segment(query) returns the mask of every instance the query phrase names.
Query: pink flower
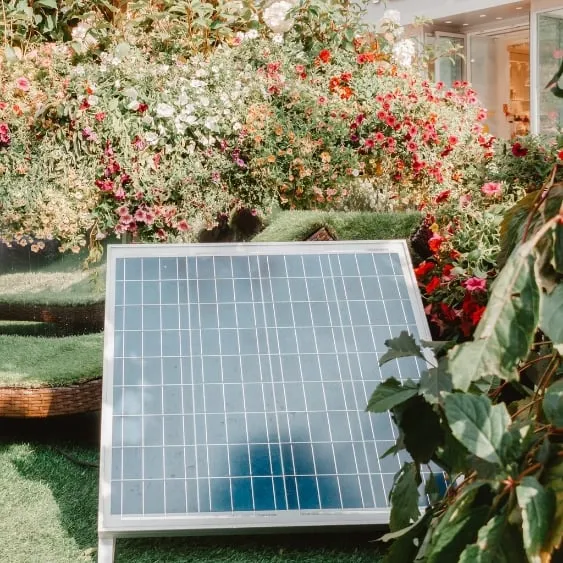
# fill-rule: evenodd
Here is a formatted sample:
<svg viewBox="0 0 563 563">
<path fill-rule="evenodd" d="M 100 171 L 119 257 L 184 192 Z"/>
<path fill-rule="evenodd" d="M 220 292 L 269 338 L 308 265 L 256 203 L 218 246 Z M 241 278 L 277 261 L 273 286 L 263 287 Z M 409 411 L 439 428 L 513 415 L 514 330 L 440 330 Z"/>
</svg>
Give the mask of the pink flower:
<svg viewBox="0 0 563 563">
<path fill-rule="evenodd" d="M 117 213 L 120 217 L 123 217 L 129 215 L 129 211 L 128 207 L 124 205 L 125 206 L 120 206 L 120 207 L 116 209 Z"/>
<path fill-rule="evenodd" d="M 382 143 L 385 142 L 386 137 L 385 136 L 382 132 L 377 132 L 375 135 L 375 139 L 378 143 Z"/>
<path fill-rule="evenodd" d="M 481 192 L 487 197 L 496 197 L 502 195 L 502 187 L 500 183 L 494 182 L 488 182 L 481 187 Z"/>
<path fill-rule="evenodd" d="M 190 227 L 186 220 L 184 219 L 177 223 L 176 228 L 181 232 L 185 232 L 189 230 L 191 228 Z"/>
<path fill-rule="evenodd" d="M 30 82 L 27 78 L 23 77 L 19 77 L 21 78 L 16 79 L 15 83 L 17 89 L 23 92 L 27 92 L 29 91 L 31 86 Z"/>
<path fill-rule="evenodd" d="M 487 283 L 486 279 L 475 277 L 473 277 L 463 282 L 464 287 L 470 292 L 480 292 L 486 290 Z"/>
<path fill-rule="evenodd" d="M 85 126 L 82 130 L 82 135 L 85 140 L 88 141 L 94 142 L 98 140 L 98 137 L 91 127 Z"/>
<path fill-rule="evenodd" d="M 558 59 L 559 59 L 563 58 L 563 50 L 559 49 L 553 51 L 553 58 Z"/>
<path fill-rule="evenodd" d="M 471 202 L 472 201 L 471 194 L 464 194 L 459 197 L 459 202 L 461 207 L 463 208 L 468 206 Z"/>
</svg>

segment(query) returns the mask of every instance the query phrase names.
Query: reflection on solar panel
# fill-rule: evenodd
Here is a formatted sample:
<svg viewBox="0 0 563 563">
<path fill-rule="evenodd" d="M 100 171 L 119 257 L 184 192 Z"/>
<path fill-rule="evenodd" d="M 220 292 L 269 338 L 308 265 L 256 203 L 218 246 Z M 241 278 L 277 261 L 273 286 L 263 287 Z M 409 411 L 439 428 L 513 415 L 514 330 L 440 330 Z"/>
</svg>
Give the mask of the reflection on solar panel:
<svg viewBox="0 0 563 563">
<path fill-rule="evenodd" d="M 385 350 L 384 341 L 406 329 L 418 337 L 430 338 L 404 241 L 379 242 L 218 245 L 134 245 L 109 248 L 100 497 L 100 561 L 113 556 L 113 536 L 127 533 L 224 531 L 232 528 L 245 529 L 386 523 L 388 519 L 388 494 L 400 462 L 399 458 L 379 458 L 394 442 L 395 434 L 389 416 L 364 413 L 368 398 L 378 382 L 388 377 L 417 378 L 421 366 L 409 358 L 378 367 L 378 358 Z"/>
</svg>

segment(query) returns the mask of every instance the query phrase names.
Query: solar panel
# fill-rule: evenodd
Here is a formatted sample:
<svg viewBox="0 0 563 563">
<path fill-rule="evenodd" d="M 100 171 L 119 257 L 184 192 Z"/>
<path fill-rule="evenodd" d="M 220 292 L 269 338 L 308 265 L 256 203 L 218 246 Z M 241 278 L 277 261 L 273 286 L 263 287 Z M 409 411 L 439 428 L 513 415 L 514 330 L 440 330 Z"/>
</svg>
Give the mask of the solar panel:
<svg viewBox="0 0 563 563">
<path fill-rule="evenodd" d="M 375 415 L 364 412 L 368 398 L 378 383 L 388 377 L 417 378 L 424 366 L 409 357 L 378 367 L 378 357 L 387 350 L 383 342 L 405 330 L 426 339 L 430 338 L 405 241 L 271 244 L 123 245 L 109 247 L 108 260 L 100 489 L 100 561 L 112 559 L 115 535 L 175 532 L 202 533 L 294 527 L 387 523 L 389 515 L 388 495 L 401 458 L 379 458 L 395 441 L 396 433 L 388 414 Z"/>
</svg>

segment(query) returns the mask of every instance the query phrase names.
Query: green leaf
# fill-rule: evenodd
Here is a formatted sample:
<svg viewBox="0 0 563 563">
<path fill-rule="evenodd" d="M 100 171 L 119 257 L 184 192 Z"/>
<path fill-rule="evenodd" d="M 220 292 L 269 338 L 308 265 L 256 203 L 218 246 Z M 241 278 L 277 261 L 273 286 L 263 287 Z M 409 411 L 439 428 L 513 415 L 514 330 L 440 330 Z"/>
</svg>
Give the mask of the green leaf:
<svg viewBox="0 0 563 563">
<path fill-rule="evenodd" d="M 57 5 L 57 1 L 55 0 L 35 0 L 34 2 L 34 6 L 44 7 L 47 8 L 54 9 L 56 10 L 58 6 Z"/>
<path fill-rule="evenodd" d="M 405 447 L 415 462 L 419 464 L 425 464 L 429 462 L 433 456 L 437 447 L 444 443 L 444 433 L 441 426 L 439 417 L 433 409 L 434 408 L 421 397 L 417 396 L 410 399 L 401 414 L 399 421 L 399 425 L 404 435 L 403 439 Z"/>
<path fill-rule="evenodd" d="M 543 410 L 545 415 L 550 423 L 557 427 L 563 427 L 563 380 L 559 380 L 547 388 L 543 400 Z"/>
<path fill-rule="evenodd" d="M 365 410 L 369 412 L 379 413 L 386 412 L 396 406 L 406 401 L 418 393 L 418 386 L 411 381 L 408 381 L 404 384 L 402 384 L 394 378 L 391 378 L 378 385 L 371 397 Z"/>
<path fill-rule="evenodd" d="M 536 478 L 531 476 L 526 476 L 521 480 L 521 484 L 516 487 L 516 497 L 522 513 L 522 522 L 524 545 L 531 563 L 541 563 L 539 555 L 544 544 L 548 536 L 555 510 L 555 498 L 553 491 L 543 488 Z"/>
<path fill-rule="evenodd" d="M 473 543 L 477 537 L 478 530 L 486 521 L 490 509 L 488 505 L 475 506 L 476 499 L 484 483 L 475 483 L 475 487 L 470 488 L 455 501 L 441 518 L 433 534 L 431 544 L 427 553 L 426 563 L 450 563 L 457 562 L 462 552 L 468 544 Z"/>
<path fill-rule="evenodd" d="M 497 376 L 503 379 L 512 380 L 518 378 L 517 365 L 527 355 L 537 327 L 539 304 L 539 293 L 534 274 L 534 259 L 531 254 L 533 247 L 528 242 L 514 252 L 494 283 L 491 296 L 486 310 L 477 328 L 473 342 L 465 343 L 449 351 L 450 367 L 454 388 L 466 391 L 472 383 L 486 377 Z"/>
<path fill-rule="evenodd" d="M 439 355 L 446 352 L 455 346 L 455 341 L 431 341 L 421 340 L 422 347 L 431 349 L 436 355 Z"/>
<path fill-rule="evenodd" d="M 556 347 L 563 349 L 563 284 L 560 282 L 550 294 L 546 293 L 542 293 L 540 305 L 540 315 L 539 324 L 541 329 L 553 342 Z"/>
<path fill-rule="evenodd" d="M 544 551 L 548 553 L 555 549 L 559 549 L 563 544 L 563 459 L 556 464 L 548 467 L 544 475 L 545 486 L 555 495 L 555 511 L 553 519 L 550 525 L 550 531 L 546 542 L 544 546 Z"/>
<path fill-rule="evenodd" d="M 452 391 L 452 379 L 449 370 L 449 361 L 447 357 L 443 357 L 438 361 L 438 366 L 422 373 L 419 386 L 419 391 L 429 403 L 434 404 L 439 403 L 442 396 L 442 392 L 448 393 Z"/>
<path fill-rule="evenodd" d="M 432 517 L 432 511 L 427 511 L 418 521 L 411 525 L 396 532 L 392 532 L 385 535 L 378 540 L 386 542 L 394 540 L 390 547 L 386 552 L 384 558 L 384 563 L 406 563 L 414 560 L 419 550 L 418 547 L 426 534 Z"/>
<path fill-rule="evenodd" d="M 398 358 L 415 356 L 425 359 L 420 347 L 416 342 L 413 336 L 406 331 L 402 331 L 399 336 L 385 341 L 385 345 L 390 349 L 379 359 L 379 365 L 381 366 L 387 362 Z"/>
<path fill-rule="evenodd" d="M 560 221 L 555 228 L 554 253 L 554 267 L 557 272 L 563 274 L 563 225 Z"/>
<path fill-rule="evenodd" d="M 506 510 L 494 516 L 479 530 L 476 543 L 467 546 L 460 556 L 459 563 L 527 563 L 527 558 L 524 551 L 521 538 L 517 537 L 520 535 L 514 527 L 508 524 Z"/>
<path fill-rule="evenodd" d="M 410 525 L 413 521 L 417 521 L 420 517 L 419 506 L 419 498 L 418 487 L 420 484 L 420 479 L 414 462 L 406 462 L 395 477 L 395 481 L 390 496 L 391 507 L 389 529 L 394 532 Z"/>
<path fill-rule="evenodd" d="M 503 403 L 493 406 L 488 397 L 463 394 L 448 394 L 445 399 L 445 412 L 454 437 L 460 442 L 472 453 L 478 457 L 501 466 L 504 462 L 504 452 L 506 445 L 504 436 L 510 426 L 511 420 L 505 405 Z"/>
</svg>

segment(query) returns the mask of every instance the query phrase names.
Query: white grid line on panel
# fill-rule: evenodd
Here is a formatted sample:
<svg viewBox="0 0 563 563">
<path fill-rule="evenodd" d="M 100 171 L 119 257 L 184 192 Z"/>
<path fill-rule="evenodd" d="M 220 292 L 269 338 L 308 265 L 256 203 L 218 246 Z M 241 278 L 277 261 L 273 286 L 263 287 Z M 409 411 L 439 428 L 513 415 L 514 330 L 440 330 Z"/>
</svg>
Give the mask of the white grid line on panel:
<svg viewBox="0 0 563 563">
<path fill-rule="evenodd" d="M 368 413 L 365 414 L 369 417 L 370 426 L 372 433 L 375 449 L 377 456 L 377 462 L 380 474 L 383 474 L 377 444 L 376 434 L 373 421 L 373 417 Z M 374 506 L 377 506 L 377 501 L 374 488 L 373 487 L 373 479 L 370 479 L 370 484 L 373 496 Z M 377 359 L 377 346 L 373 332 L 370 327 L 369 329 L 370 333 Z M 365 383 L 365 378 L 361 378 L 361 380 L 365 393 L 369 400 Z M 365 288 L 361 277 L 360 282 L 363 296 L 365 297 Z M 369 470 L 369 467 L 366 444 L 364 442 L 364 448 L 366 455 L 366 463 Z M 359 272 L 359 265 L 357 259 L 357 255 L 355 255 L 357 268 Z M 369 312 L 366 305 L 366 313 L 369 319 Z M 362 437 L 363 435 L 363 427 L 362 429 Z M 375 369 L 378 366 L 374 366 Z"/>
<path fill-rule="evenodd" d="M 352 323 L 352 317 L 347 295 L 347 291 L 344 282 L 342 285 L 345 297 L 345 301 L 351 321 Z M 356 395 L 355 385 L 351 385 L 352 392 L 354 397 L 354 402 L 356 406 L 356 413 L 359 406 L 358 399 Z M 358 347 L 355 334 L 352 328 L 351 332 L 353 336 L 355 352 L 353 353 L 357 356 Z M 365 509 L 365 502 L 361 485 L 358 477 L 358 486 L 360 490 L 360 495 L 362 499 L 362 504 Z M 359 467 L 355 449 L 353 447 L 355 465 L 356 464 L 356 472 L 359 474 Z M 340 255 L 337 255 L 339 268 L 342 273 L 342 265 L 340 259 Z M 357 423 L 361 430 L 361 421 L 359 420 L 359 416 L 357 413 Z M 361 375 L 362 373 L 361 364 L 358 357 L 358 365 Z M 350 354 L 348 351 L 348 362 L 350 362 Z M 350 375 L 353 373 L 350 365 Z M 344 341 L 346 344 L 346 339 L 344 335 Z M 351 434 L 351 439 L 353 440 L 352 432 Z M 367 457 L 366 459 L 366 465 L 367 463 Z"/>
<path fill-rule="evenodd" d="M 229 444 L 229 432 L 227 420 L 226 395 L 225 390 L 224 373 L 223 358 L 221 348 L 221 340 L 219 332 L 218 334 L 218 342 L 220 358 L 222 389 L 223 406 L 225 417 L 225 429 L 226 443 Z M 229 481 L 230 506 L 232 512 L 234 509 L 233 498 L 232 483 Z M 230 478 L 230 470 L 231 466 L 230 459 L 230 454 L 228 445 L 226 449 L 227 453 L 227 463 L 229 470 L 229 480 Z M 219 309 L 217 305 L 217 325 L 220 326 Z M 214 273 L 216 273 L 215 257 L 213 257 L 213 263 Z M 215 292 L 217 297 L 217 277 L 215 277 Z"/>
<path fill-rule="evenodd" d="M 276 389 L 274 383 L 274 373 L 272 360 L 272 356 L 270 353 L 270 341 L 268 331 L 266 326 L 265 330 L 270 369 L 270 374 L 272 382 L 272 393 L 274 400 L 275 410 L 274 410 L 276 425 L 276 430 L 278 438 L 278 449 L 280 458 L 280 462 L 282 470 L 282 475 L 284 472 L 284 462 L 280 429 L 279 420 L 280 411 L 278 409 L 276 393 Z M 270 292 L 273 296 L 273 287 L 271 281 L 270 257 L 266 256 L 266 265 L 268 273 L 267 282 L 269 284 Z M 283 481 L 283 485 L 286 507 L 289 508 L 289 502 L 286 479 L 284 477 Z M 285 387 L 282 382 L 282 386 L 284 395 L 284 403 L 288 428 L 289 430 L 289 422 L 287 412 L 287 400 L 285 396 Z M 264 302 L 262 303 L 265 327 L 267 324 L 267 316 Z M 280 370 L 284 369 L 281 364 L 281 354 L 278 360 Z M 275 310 L 272 304 L 272 311 L 275 318 Z M 278 341 L 278 352 L 279 350 L 279 339 Z M 277 329 L 276 331 L 276 339 L 277 337 Z"/>
<path fill-rule="evenodd" d="M 248 427 L 248 420 L 246 408 L 246 396 L 243 384 L 242 391 L 245 426 L 245 430 L 247 441 L 246 443 L 250 477 L 252 477 L 251 457 L 250 452 L 250 437 Z M 237 339 L 237 347 L 240 353 L 240 335 L 238 329 L 240 325 L 238 315 L 238 310 L 235 305 L 235 319 Z M 256 510 L 256 504 L 255 500 L 254 489 L 251 481 L 251 497 L 253 510 Z M 242 379 L 243 374 L 242 355 L 239 354 L 239 364 Z M 234 274 L 233 262 L 231 256 L 230 260 L 231 264 L 231 268 Z M 233 295 L 235 293 L 234 277 L 233 279 Z"/>
<path fill-rule="evenodd" d="M 322 506 L 316 461 L 315 459 L 312 434 L 310 422 L 309 411 L 306 415 L 309 433 L 311 452 L 315 474 L 315 478 L 319 507 Z M 299 354 L 300 377 L 304 396 L 306 411 L 308 411 L 304 377 L 301 361 L 301 355 Z M 307 282 L 307 277 L 305 271 L 305 264 L 303 256 L 301 256 L 301 261 L 303 268 L 305 285 L 308 301 L 310 301 L 309 296 L 309 288 Z M 315 329 L 312 328 L 313 336 L 318 359 L 318 346 Z M 293 303 L 291 306 L 292 314 L 293 324 L 295 327 L 295 321 L 293 307 Z M 313 316 L 310 304 L 309 305 L 309 310 L 313 324 L 314 324 Z M 296 332 L 296 339 L 299 352 L 299 340 Z M 291 299 L 291 290 L 289 282 L 288 285 Z M 340 495 L 340 506 L 342 506 L 342 498 Z M 284 257 L 284 261 L 286 265 L 286 274 L 287 272 L 287 265 Z M 339 495 L 340 493 L 340 486 L 339 488 Z"/>
</svg>

